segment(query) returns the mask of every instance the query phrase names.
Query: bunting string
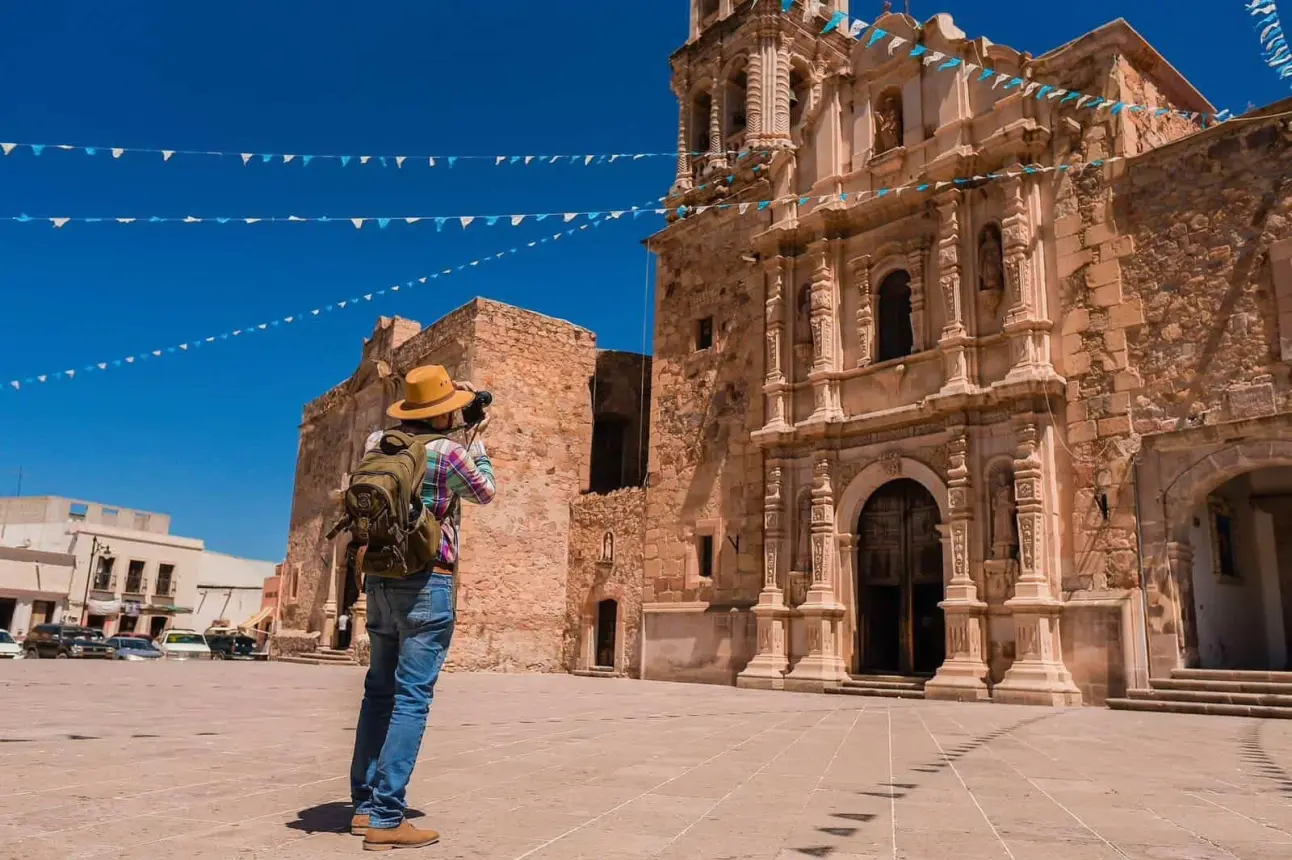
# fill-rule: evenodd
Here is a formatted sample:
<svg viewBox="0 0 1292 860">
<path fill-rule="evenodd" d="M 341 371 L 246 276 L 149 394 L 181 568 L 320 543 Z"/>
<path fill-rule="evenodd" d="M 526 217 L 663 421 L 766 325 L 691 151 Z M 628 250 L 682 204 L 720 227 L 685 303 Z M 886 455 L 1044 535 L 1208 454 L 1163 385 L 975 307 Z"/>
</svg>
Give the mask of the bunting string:
<svg viewBox="0 0 1292 860">
<path fill-rule="evenodd" d="M 82 223 L 150 224 L 167 223 L 197 224 L 206 223 L 251 225 L 265 223 L 348 223 L 359 229 L 371 222 L 383 230 L 392 224 L 434 223 L 438 232 L 446 226 L 460 226 L 463 231 L 475 224 L 518 227 L 527 221 L 543 222 L 553 218 L 567 224 L 581 219 L 592 224 L 630 216 L 635 220 L 646 214 L 686 217 L 713 209 L 722 210 L 738 209 L 742 215 L 751 210 L 762 211 L 772 206 L 796 203 L 801 207 L 815 201 L 821 204 L 862 200 L 910 192 L 936 192 L 951 186 L 1025 175 L 1076 170 L 1099 166 L 1120 159 L 1115 157 L 1085 163 L 1044 166 L 1030 165 L 944 181 L 916 181 L 902 185 L 863 191 L 801 196 L 790 195 L 764 200 L 691 206 L 635 208 L 620 210 L 574 211 L 559 213 L 527 213 L 479 215 L 332 217 L 328 216 L 202 217 L 191 216 L 109 217 L 33 216 L 28 215 L 10 216 L 0 219 L 20 223 L 52 224 L 56 228 Z M 715 182 L 698 186 L 697 191 L 714 186 L 734 184 L 735 174 Z M 760 165 L 754 168 L 755 172 L 764 168 Z"/>
<path fill-rule="evenodd" d="M 118 359 L 86 365 L 79 370 L 75 368 L 8 381 L 7 388 L 15 391 L 54 380 L 71 380 L 81 375 L 106 371 L 250 335 L 301 322 L 392 294 L 410 291 L 420 285 L 516 254 L 522 250 L 536 248 L 599 226 L 607 219 L 598 218 L 551 235 L 484 257 L 386 288 L 266 322 Z M 913 193 L 937 192 L 950 188 L 1027 175 L 1078 172 L 1124 160 L 1121 155 L 1095 161 L 1053 166 L 1028 165 L 964 178 L 935 181 L 917 181 L 898 186 L 867 191 L 797 197 L 789 196 L 771 200 L 713 204 L 671 208 L 637 207 L 619 211 L 620 215 L 631 213 L 676 214 L 682 218 L 690 218 L 712 210 L 727 211 L 734 209 L 743 214 L 753 211 L 761 212 L 775 205 L 796 204 L 801 207 L 815 203 L 822 205 L 851 200 L 855 202 Z M 665 198 L 659 198 L 651 203 L 663 202 Z"/>
<path fill-rule="evenodd" d="M 1247 0 L 1245 6 L 1250 16 L 1256 19 L 1254 23 L 1262 49 L 1262 59 L 1278 76 L 1282 81 L 1292 79 L 1292 53 L 1281 25 L 1275 0 Z"/>
<path fill-rule="evenodd" d="M 487 163 L 497 167 L 513 166 L 558 165 L 597 166 L 659 158 L 677 159 L 680 155 L 699 157 L 712 154 L 708 152 L 638 152 L 616 153 L 470 155 L 360 155 L 304 154 L 171 149 L 16 142 L 0 142 L 0 155 L 9 156 L 24 152 L 38 157 L 47 152 L 69 152 L 118 160 L 127 155 L 157 157 L 168 163 L 176 156 L 199 156 L 240 162 L 244 167 L 254 164 L 298 164 L 305 167 L 316 161 L 336 163 L 343 167 L 351 165 L 402 168 L 406 166 L 445 167 L 452 169 L 460 163 Z M 743 158 L 753 154 L 763 154 L 762 150 L 733 150 L 723 153 L 730 157 Z"/>
<path fill-rule="evenodd" d="M 315 319 L 385 297 L 405 294 L 420 286 L 500 260 L 527 250 L 542 247 L 599 226 L 601 221 L 586 223 L 452 267 L 447 268 L 398 284 L 264 322 L 111 360 L 88 364 L 79 369 L 73 368 L 9 381 L 2 390 L 16 391 L 57 380 L 72 380 L 88 374 L 101 373 L 238 339 L 255 334 L 267 333 L 280 328 Z"/>
<path fill-rule="evenodd" d="M 1210 122 L 1221 122 L 1230 117 L 1232 111 L 1226 110 L 1213 114 L 1181 110 L 1168 106 L 1146 105 L 1105 99 L 1033 80 L 1029 80 L 950 56 L 899 36 L 842 12 L 830 12 L 823 0 L 781 0 L 781 13 L 789 15 L 796 3 L 801 4 L 803 20 L 811 26 L 823 18 L 827 19 L 821 34 L 837 32 L 852 40 L 860 42 L 868 49 L 885 47 L 891 57 L 904 50 L 909 57 L 919 59 L 926 67 L 954 74 L 963 74 L 966 80 L 975 80 L 1003 92 L 1018 89 L 1025 98 L 1030 97 L 1077 109 L 1108 110 L 1115 116 L 1123 112 L 1147 114 L 1156 117 L 1169 115 L 1201 123 L 1204 127 Z M 1272 0 L 1260 0 L 1261 8 L 1274 6 Z"/>
</svg>

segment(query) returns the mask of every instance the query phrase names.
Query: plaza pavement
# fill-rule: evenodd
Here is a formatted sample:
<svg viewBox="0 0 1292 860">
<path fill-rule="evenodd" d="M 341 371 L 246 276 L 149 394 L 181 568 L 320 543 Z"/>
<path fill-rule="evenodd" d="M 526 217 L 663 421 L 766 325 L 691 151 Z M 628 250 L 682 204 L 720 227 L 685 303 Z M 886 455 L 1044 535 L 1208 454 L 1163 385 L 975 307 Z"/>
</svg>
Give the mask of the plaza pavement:
<svg viewBox="0 0 1292 860">
<path fill-rule="evenodd" d="M 409 798 L 419 823 L 443 831 L 440 844 L 399 857 L 519 860 L 673 860 L 927 858 L 1042 860 L 1184 860 L 1292 858 L 1292 723 L 1227 718 L 895 701 L 561 676 L 448 675 L 441 682 Z M 323 858 L 363 856 L 360 839 L 338 832 L 348 825 L 347 768 L 363 674 L 359 669 L 268 664 L 149 665 L 71 661 L 0 662 L 0 856 L 1 860 Z"/>
</svg>

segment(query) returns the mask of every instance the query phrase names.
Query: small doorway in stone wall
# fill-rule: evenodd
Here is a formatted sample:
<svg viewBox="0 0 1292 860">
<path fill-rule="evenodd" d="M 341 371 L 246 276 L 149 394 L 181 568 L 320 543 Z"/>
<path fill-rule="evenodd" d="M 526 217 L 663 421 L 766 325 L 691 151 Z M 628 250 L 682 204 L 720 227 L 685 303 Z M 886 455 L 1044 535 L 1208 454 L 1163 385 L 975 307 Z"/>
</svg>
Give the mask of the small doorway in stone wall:
<svg viewBox="0 0 1292 860">
<path fill-rule="evenodd" d="M 1212 490 L 1193 510 L 1188 529 L 1192 566 L 1191 587 L 1199 669 L 1287 671 L 1292 668 L 1292 467 L 1273 467 L 1240 474 Z"/>
<path fill-rule="evenodd" d="M 598 603 L 594 639 L 593 665 L 596 669 L 616 669 L 618 610 L 617 602 L 612 599 L 604 599 Z"/>
<path fill-rule="evenodd" d="M 938 604 L 944 599 L 940 513 L 935 499 L 920 483 L 909 479 L 899 479 L 883 485 L 867 500 L 858 522 L 857 606 L 858 652 L 857 671 L 864 673 L 933 674 L 945 659 L 945 618 Z"/>
</svg>

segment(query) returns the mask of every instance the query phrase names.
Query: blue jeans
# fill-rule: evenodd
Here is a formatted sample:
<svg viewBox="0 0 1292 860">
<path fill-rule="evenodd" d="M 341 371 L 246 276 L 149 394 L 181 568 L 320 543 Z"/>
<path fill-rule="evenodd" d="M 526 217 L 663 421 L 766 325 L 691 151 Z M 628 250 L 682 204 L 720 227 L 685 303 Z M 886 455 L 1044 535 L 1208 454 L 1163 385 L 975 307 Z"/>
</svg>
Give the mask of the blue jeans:
<svg viewBox="0 0 1292 860">
<path fill-rule="evenodd" d="M 419 753 L 435 685 L 448 652 L 455 624 L 451 576 L 425 573 L 398 580 L 369 577 L 366 582 L 367 625 L 371 646 L 371 657 L 358 724 L 351 773 L 351 793 L 357 815 L 370 815 L 370 827 L 380 829 L 397 828 L 404 820 L 406 789 Z"/>
</svg>

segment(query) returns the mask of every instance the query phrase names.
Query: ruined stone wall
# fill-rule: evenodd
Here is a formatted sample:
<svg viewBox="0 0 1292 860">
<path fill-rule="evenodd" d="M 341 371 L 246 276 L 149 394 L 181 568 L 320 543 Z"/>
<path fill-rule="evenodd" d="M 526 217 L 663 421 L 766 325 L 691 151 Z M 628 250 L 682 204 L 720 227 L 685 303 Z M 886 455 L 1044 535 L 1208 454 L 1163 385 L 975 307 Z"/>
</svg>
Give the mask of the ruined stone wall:
<svg viewBox="0 0 1292 860">
<path fill-rule="evenodd" d="M 564 665 L 567 600 L 566 584 L 571 502 L 586 485 L 592 418 L 589 384 L 596 367 L 595 335 L 569 323 L 494 302 L 477 300 L 472 332 L 471 381 L 496 395 L 486 440 L 498 483 L 498 493 L 491 506 L 465 506 L 456 635 L 449 666 L 465 670 L 522 671 L 560 671 Z"/>
<path fill-rule="evenodd" d="M 1280 360 L 1278 320 L 1268 251 L 1272 242 L 1292 236 L 1292 186 L 1292 134 L 1281 119 L 1229 123 L 1107 168 L 1067 178 L 1059 192 L 1056 233 L 1063 300 L 1061 372 L 1069 379 L 1066 436 L 1073 504 L 1064 578 L 1064 591 L 1138 599 L 1141 564 L 1154 575 L 1148 584 L 1151 649 L 1160 655 L 1174 648 L 1181 611 L 1187 616 L 1189 599 L 1169 581 L 1161 503 L 1146 486 L 1138 497 L 1159 507 L 1137 511 L 1132 455 L 1174 432 L 1292 411 L 1287 365 Z M 1143 528 L 1142 559 L 1136 531 Z"/>
<path fill-rule="evenodd" d="M 752 653 L 753 626 L 729 611 L 755 603 L 761 587 L 762 503 L 762 455 L 750 442 L 750 432 L 762 426 L 763 340 L 749 335 L 762 327 L 763 266 L 740 259 L 749 252 L 751 236 L 765 223 L 764 215 L 700 216 L 705 224 L 683 224 L 659 251 L 656 297 L 656 334 L 652 381 L 650 488 L 647 497 L 644 601 L 648 604 L 672 604 L 670 611 L 647 612 L 646 631 L 646 677 L 730 682 Z M 701 578 L 696 549 L 702 532 L 712 535 L 718 556 L 712 581 Z M 714 345 L 711 349 L 696 350 L 697 323 L 705 317 L 713 317 Z"/>
<path fill-rule="evenodd" d="M 637 678 L 640 658 L 640 628 L 642 601 L 642 559 L 646 492 L 635 487 L 604 495 L 585 495 L 572 502 L 568 576 L 564 664 L 567 669 L 589 669 L 595 641 L 598 603 L 606 598 L 616 600 L 618 621 L 615 670 Z"/>
</svg>

